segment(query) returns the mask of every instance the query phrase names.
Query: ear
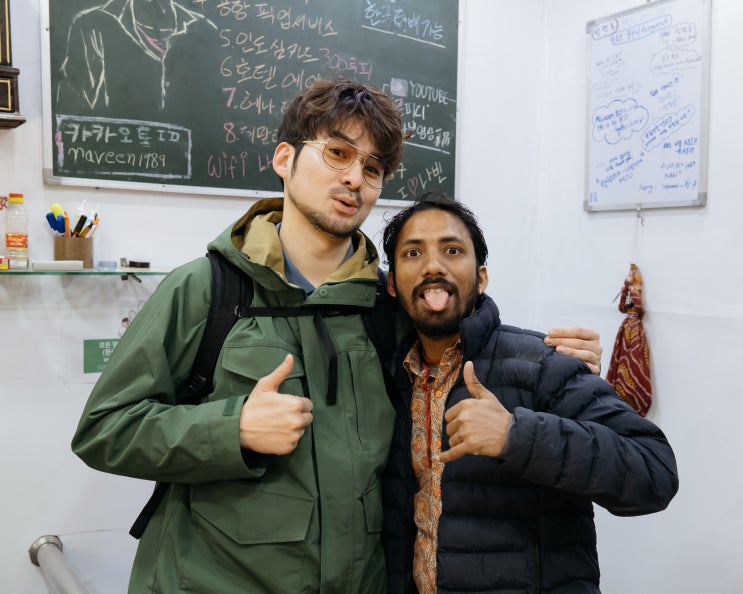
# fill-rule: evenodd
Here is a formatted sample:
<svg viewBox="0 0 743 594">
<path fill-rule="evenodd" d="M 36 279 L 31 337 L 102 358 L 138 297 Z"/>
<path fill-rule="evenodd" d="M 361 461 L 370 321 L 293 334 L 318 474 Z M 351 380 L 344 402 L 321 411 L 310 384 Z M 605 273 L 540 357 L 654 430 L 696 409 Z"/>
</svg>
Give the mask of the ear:
<svg viewBox="0 0 743 594">
<path fill-rule="evenodd" d="M 390 295 L 397 298 L 397 292 L 394 285 L 394 273 L 388 271 L 387 278 L 387 290 Z"/>
<path fill-rule="evenodd" d="M 291 171 L 295 150 L 293 146 L 286 142 L 281 142 L 276 146 L 272 163 L 273 169 L 285 182 Z"/>
<path fill-rule="evenodd" d="M 479 267 L 478 274 L 478 293 L 483 294 L 487 288 L 489 280 L 488 276 L 487 267 L 483 265 Z"/>
</svg>

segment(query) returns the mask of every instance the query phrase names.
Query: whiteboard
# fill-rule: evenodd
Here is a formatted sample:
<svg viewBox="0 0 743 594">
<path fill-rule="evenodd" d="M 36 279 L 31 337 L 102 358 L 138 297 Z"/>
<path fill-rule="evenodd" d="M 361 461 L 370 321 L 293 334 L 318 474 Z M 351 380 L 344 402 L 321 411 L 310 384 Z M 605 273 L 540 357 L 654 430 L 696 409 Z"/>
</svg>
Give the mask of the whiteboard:
<svg viewBox="0 0 743 594">
<path fill-rule="evenodd" d="M 590 211 L 635 209 L 705 205 L 706 199 L 710 0 L 660 0 L 587 23 L 588 64 L 586 147 L 586 169 L 584 209 Z"/>
</svg>

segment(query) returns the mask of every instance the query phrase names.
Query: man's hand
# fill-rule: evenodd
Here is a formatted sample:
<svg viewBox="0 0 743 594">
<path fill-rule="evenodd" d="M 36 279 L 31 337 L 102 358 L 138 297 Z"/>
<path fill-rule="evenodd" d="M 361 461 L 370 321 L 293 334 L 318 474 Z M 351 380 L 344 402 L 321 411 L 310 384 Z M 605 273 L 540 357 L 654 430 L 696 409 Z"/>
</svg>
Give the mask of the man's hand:
<svg viewBox="0 0 743 594">
<path fill-rule="evenodd" d="M 270 374 L 260 379 L 243 405 L 240 417 L 240 445 L 257 453 L 284 455 L 294 451 L 307 426 L 312 422 L 312 401 L 307 398 L 278 392 L 278 387 L 287 377 L 293 366 L 293 359 L 291 355 L 287 355 L 283 362 Z"/>
<path fill-rule="evenodd" d="M 575 357 L 587 364 L 592 373 L 599 375 L 601 368 L 601 356 L 603 352 L 600 342 L 599 334 L 595 329 L 578 327 L 558 328 L 551 329 L 544 341 L 546 345 L 556 347 L 557 352 Z"/>
<path fill-rule="evenodd" d="M 457 404 L 447 411 L 445 416 L 450 448 L 439 455 L 439 461 L 445 463 L 457 459 L 466 454 L 498 456 L 501 452 L 507 436 L 512 415 L 505 409 L 495 395 L 482 385 L 475 375 L 473 364 L 468 361 L 464 367 L 464 378 L 465 384 L 472 397 Z"/>
</svg>

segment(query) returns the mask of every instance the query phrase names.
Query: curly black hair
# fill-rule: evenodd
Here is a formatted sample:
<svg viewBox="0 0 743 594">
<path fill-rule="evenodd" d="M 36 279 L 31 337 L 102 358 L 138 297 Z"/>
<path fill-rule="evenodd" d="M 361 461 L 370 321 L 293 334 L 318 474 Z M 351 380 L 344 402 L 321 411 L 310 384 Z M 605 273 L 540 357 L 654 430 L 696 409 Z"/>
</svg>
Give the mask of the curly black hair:
<svg viewBox="0 0 743 594">
<path fill-rule="evenodd" d="M 483 233 L 473 212 L 463 204 L 454 200 L 441 190 L 430 190 L 422 195 L 410 206 L 399 212 L 389 220 L 383 232 L 383 248 L 386 255 L 386 262 L 390 272 L 394 272 L 394 257 L 401 230 L 404 225 L 414 214 L 428 210 L 436 209 L 451 213 L 460 220 L 468 230 L 474 246 L 476 260 L 478 268 L 486 263 L 488 254 L 488 249 Z"/>
</svg>

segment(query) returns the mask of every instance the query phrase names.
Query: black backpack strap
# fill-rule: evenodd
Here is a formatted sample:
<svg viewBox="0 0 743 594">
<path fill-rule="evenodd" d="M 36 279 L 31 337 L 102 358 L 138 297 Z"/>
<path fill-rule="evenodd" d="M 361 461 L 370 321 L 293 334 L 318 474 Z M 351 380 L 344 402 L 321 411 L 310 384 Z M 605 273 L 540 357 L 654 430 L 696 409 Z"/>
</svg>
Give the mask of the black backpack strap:
<svg viewBox="0 0 743 594">
<path fill-rule="evenodd" d="M 168 482 L 158 482 L 155 486 L 152 494 L 142 509 L 129 530 L 129 534 L 136 539 L 140 539 L 147 525 L 154 514 L 158 506 L 163 499 L 170 485 Z"/>
<path fill-rule="evenodd" d="M 197 404 L 211 391 L 214 371 L 221 348 L 230 330 L 238 318 L 242 316 L 242 310 L 250 305 L 253 295 L 253 280 L 243 274 L 217 251 L 208 251 L 207 256 L 211 266 L 211 298 L 204 332 L 189 376 L 177 389 L 177 402 L 184 404 Z M 132 537 L 139 539 L 170 486 L 168 482 L 157 482 L 152 494 L 133 524 L 129 532 Z"/>
<path fill-rule="evenodd" d="M 374 307 L 368 312 L 362 315 L 363 321 L 368 335 L 376 349 L 380 360 L 383 364 L 391 358 L 397 346 L 396 326 L 399 307 L 397 300 L 390 295 L 387 290 L 385 274 L 379 269 L 376 287 L 376 299 Z"/>
<path fill-rule="evenodd" d="M 207 256 L 211 265 L 211 301 L 204 332 L 185 389 L 184 395 L 178 399 L 181 403 L 192 404 L 200 402 L 211 390 L 214 370 L 223 344 L 230 330 L 241 316 L 243 308 L 249 306 L 252 301 L 253 284 L 251 279 L 242 273 L 220 253 L 216 251 L 208 251 Z"/>
<path fill-rule="evenodd" d="M 391 398 L 395 390 L 394 381 L 388 370 L 387 363 L 393 356 L 398 345 L 397 332 L 397 326 L 399 318 L 399 305 L 397 300 L 387 293 L 386 278 L 382 271 L 378 269 L 378 281 L 376 287 L 376 299 L 374 307 L 369 311 L 363 314 L 362 317 L 367 334 L 374 345 L 378 355 L 381 365 L 384 383 L 388 394 Z"/>
</svg>

